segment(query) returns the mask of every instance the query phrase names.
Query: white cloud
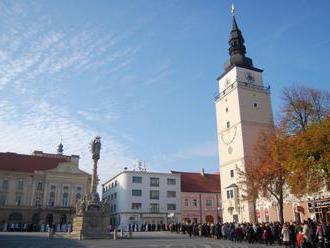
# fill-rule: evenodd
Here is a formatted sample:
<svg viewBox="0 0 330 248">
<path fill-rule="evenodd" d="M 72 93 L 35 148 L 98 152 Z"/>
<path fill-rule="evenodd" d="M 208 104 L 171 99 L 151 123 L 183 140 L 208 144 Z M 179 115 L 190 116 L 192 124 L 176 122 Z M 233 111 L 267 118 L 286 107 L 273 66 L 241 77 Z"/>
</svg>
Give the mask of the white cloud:
<svg viewBox="0 0 330 248">
<path fill-rule="evenodd" d="M 86 171 L 91 172 L 92 164 L 90 152 L 88 151 L 89 143 L 94 136 L 100 135 L 103 143 L 99 168 L 99 174 L 102 182 L 121 170 L 123 167 L 133 163 L 134 159 L 130 159 L 130 153 L 127 148 L 120 144 L 109 134 L 99 133 L 85 125 L 80 121 L 72 117 L 68 112 L 57 107 L 51 106 L 46 102 L 42 102 L 19 117 L 16 113 L 17 109 L 8 101 L 0 101 L 0 151 L 6 152 L 7 151 L 28 154 L 34 150 L 41 150 L 45 152 L 54 153 L 56 152 L 57 145 L 60 141 L 60 137 L 62 137 L 65 151 L 65 154 L 75 154 L 80 155 L 81 168 Z"/>
</svg>

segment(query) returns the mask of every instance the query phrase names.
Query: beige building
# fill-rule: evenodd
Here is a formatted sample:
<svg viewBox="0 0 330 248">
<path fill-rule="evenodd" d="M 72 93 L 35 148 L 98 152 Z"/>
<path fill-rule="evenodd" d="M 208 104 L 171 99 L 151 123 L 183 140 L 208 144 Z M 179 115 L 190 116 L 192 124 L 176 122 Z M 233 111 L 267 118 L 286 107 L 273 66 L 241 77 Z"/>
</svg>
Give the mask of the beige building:
<svg viewBox="0 0 330 248">
<path fill-rule="evenodd" d="M 38 225 L 50 223 L 63 224 L 72 222 L 72 218 L 76 201 L 82 197 L 89 190 L 91 179 L 91 175 L 79 169 L 79 156 L 75 155 L 68 156 L 62 155 L 62 145 L 60 145 L 58 154 L 50 154 L 39 151 L 35 151 L 30 155 L 11 153 L 0 153 L 0 222 L 12 224 L 34 224 Z"/>
<path fill-rule="evenodd" d="M 263 70 L 255 67 L 251 59 L 245 56 L 246 50 L 244 43 L 244 39 L 233 15 L 232 28 L 229 41 L 230 48 L 229 49 L 230 58 L 225 64 L 224 69 L 224 73 L 218 77 L 219 91 L 215 101 L 216 109 L 218 140 L 220 168 L 223 222 L 253 222 L 255 219 L 255 207 L 253 203 L 245 200 L 246 191 L 239 182 L 240 180 L 238 173 L 239 170 L 244 171 L 248 160 L 253 158 L 253 147 L 257 140 L 260 130 L 270 128 L 273 124 L 273 119 L 269 87 L 265 86 L 262 77 Z"/>
</svg>

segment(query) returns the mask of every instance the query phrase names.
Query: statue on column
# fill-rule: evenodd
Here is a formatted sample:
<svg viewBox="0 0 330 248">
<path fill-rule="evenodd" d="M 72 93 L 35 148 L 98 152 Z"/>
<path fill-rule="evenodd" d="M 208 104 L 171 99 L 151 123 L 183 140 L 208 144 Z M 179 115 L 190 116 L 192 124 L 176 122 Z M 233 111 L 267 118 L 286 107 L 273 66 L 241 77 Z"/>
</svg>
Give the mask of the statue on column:
<svg viewBox="0 0 330 248">
<path fill-rule="evenodd" d="M 90 201 L 93 203 L 99 203 L 100 200 L 99 195 L 97 191 L 98 181 L 99 181 L 97 173 L 97 165 L 99 158 L 100 160 L 101 142 L 101 138 L 100 136 L 96 136 L 94 140 L 91 141 L 90 146 L 90 150 L 92 154 L 93 164 L 93 172 L 91 185 L 90 194 Z"/>
</svg>

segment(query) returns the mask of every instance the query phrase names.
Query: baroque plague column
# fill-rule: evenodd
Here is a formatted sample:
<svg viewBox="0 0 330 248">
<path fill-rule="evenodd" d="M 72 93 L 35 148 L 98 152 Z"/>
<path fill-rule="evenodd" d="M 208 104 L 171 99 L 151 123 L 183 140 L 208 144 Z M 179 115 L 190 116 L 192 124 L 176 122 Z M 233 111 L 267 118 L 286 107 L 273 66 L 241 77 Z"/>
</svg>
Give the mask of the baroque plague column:
<svg viewBox="0 0 330 248">
<path fill-rule="evenodd" d="M 93 171 L 91 187 L 90 193 L 86 194 L 82 200 L 77 203 L 76 210 L 76 214 L 73 220 L 73 230 L 71 234 L 71 238 L 85 239 L 110 238 L 108 227 L 110 222 L 109 211 L 109 205 L 105 202 L 101 202 L 99 195 L 97 191 L 98 180 L 97 171 L 97 164 L 100 157 L 101 143 L 101 139 L 98 135 L 91 143 L 90 149 L 92 154 L 93 164 Z"/>
</svg>

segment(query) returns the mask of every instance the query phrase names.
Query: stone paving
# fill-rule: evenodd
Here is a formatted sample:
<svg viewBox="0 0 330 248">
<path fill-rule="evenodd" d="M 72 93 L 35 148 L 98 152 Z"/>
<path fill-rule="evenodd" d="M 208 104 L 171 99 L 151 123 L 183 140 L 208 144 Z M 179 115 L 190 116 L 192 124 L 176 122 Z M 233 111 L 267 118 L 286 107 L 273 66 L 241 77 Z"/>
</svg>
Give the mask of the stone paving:
<svg viewBox="0 0 330 248">
<path fill-rule="evenodd" d="M 133 233 L 133 239 L 113 240 L 85 240 L 81 241 L 77 240 L 72 240 L 65 238 L 63 234 L 57 234 L 55 238 L 51 240 L 48 239 L 47 233 L 0 233 L 0 247 L 7 248 L 74 248 L 78 247 L 85 248 L 109 248 L 107 247 L 116 248 L 158 248 L 156 247 L 165 248 L 253 248 L 262 248 L 267 246 L 256 244 L 249 245 L 248 243 L 235 243 L 230 241 L 218 240 L 203 238 L 190 238 L 187 236 L 179 234 L 174 234 L 166 232 Z M 273 245 L 272 248 L 277 248 L 282 247 Z"/>
</svg>

